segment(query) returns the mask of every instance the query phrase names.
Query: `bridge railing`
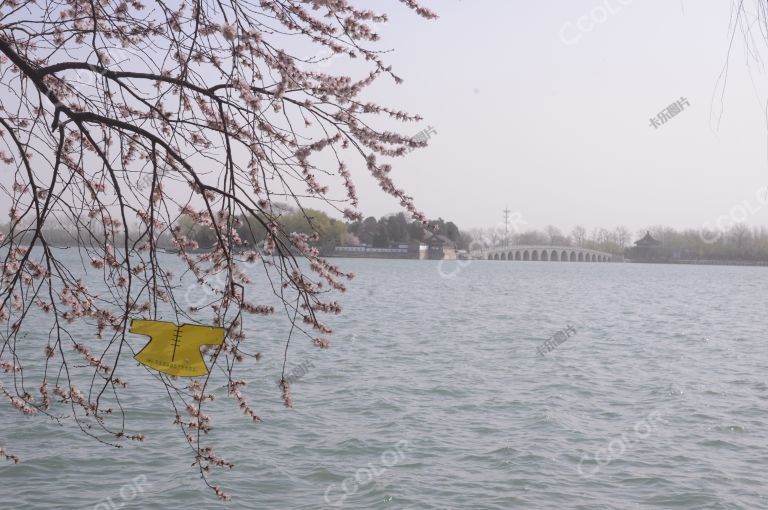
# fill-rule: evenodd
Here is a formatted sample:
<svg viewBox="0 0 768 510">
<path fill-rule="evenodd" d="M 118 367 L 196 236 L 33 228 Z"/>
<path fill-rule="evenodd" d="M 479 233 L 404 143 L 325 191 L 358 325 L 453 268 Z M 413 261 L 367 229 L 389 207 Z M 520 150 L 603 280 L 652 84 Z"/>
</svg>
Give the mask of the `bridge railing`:
<svg viewBox="0 0 768 510">
<path fill-rule="evenodd" d="M 617 257 L 610 253 L 592 249 L 569 246 L 534 245 L 515 245 L 517 246 L 497 247 L 477 250 L 473 250 L 470 254 L 473 258 L 483 259 L 504 260 L 547 261 L 568 261 L 605 262 L 620 261 L 621 256 Z"/>
</svg>

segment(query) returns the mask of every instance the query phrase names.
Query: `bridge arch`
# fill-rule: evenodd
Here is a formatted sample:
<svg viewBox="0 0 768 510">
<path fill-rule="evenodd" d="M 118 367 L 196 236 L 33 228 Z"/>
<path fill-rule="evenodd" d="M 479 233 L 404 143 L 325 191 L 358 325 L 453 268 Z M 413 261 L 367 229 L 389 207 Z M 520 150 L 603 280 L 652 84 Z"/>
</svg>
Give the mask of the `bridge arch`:
<svg viewBox="0 0 768 510">
<path fill-rule="evenodd" d="M 613 262 L 613 257 L 611 254 L 595 250 L 575 247 L 555 246 L 530 246 L 521 245 L 504 248 L 500 247 L 494 248 L 485 252 L 481 251 L 473 252 L 473 256 L 477 258 L 498 261 L 526 261 L 593 262 Z"/>
</svg>

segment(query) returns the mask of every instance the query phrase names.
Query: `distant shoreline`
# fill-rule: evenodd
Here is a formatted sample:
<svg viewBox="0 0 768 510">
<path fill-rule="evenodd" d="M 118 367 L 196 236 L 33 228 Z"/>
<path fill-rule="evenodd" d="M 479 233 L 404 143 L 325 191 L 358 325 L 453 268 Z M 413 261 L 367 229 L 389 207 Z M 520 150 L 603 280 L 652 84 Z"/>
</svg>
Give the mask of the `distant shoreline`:
<svg viewBox="0 0 768 510">
<path fill-rule="evenodd" d="M 768 266 L 768 261 L 739 261 L 735 260 L 731 261 L 727 260 L 635 260 L 625 259 L 625 262 L 630 263 L 660 264 L 677 265 L 708 265 L 731 266 Z"/>
<path fill-rule="evenodd" d="M 623 263 L 671 265 L 696 265 L 731 266 L 768 267 L 768 260 L 760 261 L 716 260 L 634 260 L 625 258 Z M 381 254 L 350 255 L 346 254 L 342 255 L 330 254 L 320 255 L 324 258 L 363 259 L 394 260 L 427 260 L 437 261 L 441 260 L 452 261 L 461 260 L 466 261 L 486 261 L 482 258 L 472 259 L 422 259 L 397 253 L 390 256 L 381 256 Z M 210 249 L 204 248 L 198 248 L 196 249 L 186 250 L 186 253 L 195 254 L 210 252 Z M 70 245 L 66 246 L 50 246 L 55 249 L 62 249 L 81 248 L 83 245 Z M 159 248 L 158 253 L 177 254 L 178 250 L 163 248 Z M 508 261 L 514 263 L 537 262 L 548 262 L 546 261 L 521 261 Z M 21 245 L 27 247 L 29 245 Z"/>
<path fill-rule="evenodd" d="M 609 264 L 631 263 L 637 264 L 674 265 L 698 265 L 721 266 L 735 266 L 768 267 L 768 261 L 738 261 L 716 260 L 634 260 L 626 259 L 622 262 L 614 262 Z M 440 261 L 437 259 L 421 259 L 401 257 L 359 256 L 349 256 L 329 255 L 324 258 L 336 258 L 353 260 L 358 259 L 391 260 Z M 479 261 L 499 263 L 501 261 L 491 261 L 481 258 L 469 259 L 458 260 L 464 262 L 475 262 Z M 549 264 L 551 262 L 545 261 L 506 261 L 515 264 L 523 264 L 533 262 L 540 262 Z M 579 262 L 585 264 L 596 264 L 591 262 Z M 573 263 L 580 263 L 578 262 L 567 262 L 564 264 Z M 458 261 L 455 259 L 447 261 Z M 555 263 L 559 265 L 564 263 Z"/>
</svg>

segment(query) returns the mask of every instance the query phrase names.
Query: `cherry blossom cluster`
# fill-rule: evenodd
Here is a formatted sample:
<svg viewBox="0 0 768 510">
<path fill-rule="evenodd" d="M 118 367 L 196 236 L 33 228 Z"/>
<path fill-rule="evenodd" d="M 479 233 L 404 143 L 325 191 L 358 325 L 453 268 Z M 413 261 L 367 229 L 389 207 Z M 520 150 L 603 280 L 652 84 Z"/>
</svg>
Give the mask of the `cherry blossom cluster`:
<svg viewBox="0 0 768 510">
<path fill-rule="evenodd" d="M 140 346 L 128 332 L 131 319 L 152 319 L 215 325 L 226 329 L 225 344 L 202 350 L 214 378 L 222 377 L 238 408 L 255 423 L 262 421 L 245 399 L 243 378 L 258 368 L 260 329 L 249 326 L 284 311 L 292 323 L 283 340 L 288 343 L 294 330 L 320 349 L 330 348 L 331 327 L 321 317 L 342 312 L 335 293 L 344 292 L 353 276 L 321 257 L 318 228 L 305 212 L 310 232 L 293 232 L 281 222 L 282 211 L 319 206 L 351 221 L 363 218 L 355 182 L 366 173 L 417 220 L 426 221 L 413 200 L 393 179 L 393 162 L 427 143 L 397 132 L 393 125 L 421 122 L 420 116 L 371 101 L 369 91 L 381 81 L 402 82 L 382 57 L 387 53 L 378 29 L 390 19 L 360 0 L 264 0 L 248 3 L 232 0 L 214 3 L 62 0 L 16 0 L 0 5 L 0 164 L 12 184 L 1 189 L 10 203 L 8 231 L 0 234 L 0 341 L 2 390 L 10 406 L 29 416 L 71 417 L 83 433 L 117 447 L 122 439 L 142 440 L 142 433 L 127 433 L 124 427 L 130 412 L 119 405 L 120 392 L 133 391 L 123 369 Z M 177 377 L 146 371 L 146 377 L 166 386 L 171 399 L 168 411 L 196 451 L 196 461 L 205 482 L 222 500 L 229 497 L 205 478 L 211 467 L 233 467 L 199 442 L 214 425 L 214 417 L 203 410 L 213 394 L 206 390 L 208 379 L 184 386 Z M 319 49 L 348 61 L 349 66 L 321 67 L 303 51 Z M 392 0 L 428 20 L 437 16 L 415 0 Z M 280 305 L 263 301 L 253 287 L 264 280 Z M 190 306 L 181 294 L 192 284 L 205 299 Z M 280 388 L 285 406 L 295 405 L 288 382 Z M 21 370 L 29 364 L 42 367 L 42 376 L 33 378 Z"/>
</svg>

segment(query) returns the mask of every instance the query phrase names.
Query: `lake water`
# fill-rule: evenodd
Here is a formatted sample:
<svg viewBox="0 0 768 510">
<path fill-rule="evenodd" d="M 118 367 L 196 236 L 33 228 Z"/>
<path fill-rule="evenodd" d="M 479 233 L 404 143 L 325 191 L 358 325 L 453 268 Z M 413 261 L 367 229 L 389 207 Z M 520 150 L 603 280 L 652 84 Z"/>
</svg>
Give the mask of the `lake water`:
<svg viewBox="0 0 768 510">
<path fill-rule="evenodd" d="M 129 362 L 131 386 L 121 395 L 129 431 L 143 433 L 147 440 L 115 450 L 85 437 L 69 419 L 57 425 L 40 417 L 27 418 L 4 404 L 0 413 L 0 444 L 21 457 L 21 464 L 0 463 L 0 509 L 199 509 L 217 508 L 274 509 L 360 508 L 383 509 L 646 509 L 768 509 L 768 317 L 767 268 L 738 267 L 476 261 L 462 267 L 453 262 L 335 259 L 358 276 L 341 300 L 345 312 L 331 321 L 335 329 L 332 348 L 322 352 L 300 337 L 291 342 L 289 366 L 304 365 L 306 373 L 293 384 L 294 409 L 284 409 L 275 381 L 279 377 L 285 333 L 281 320 L 256 318 L 249 323 L 247 345 L 264 355 L 243 377 L 250 383 L 245 393 L 264 423 L 252 425 L 221 389 L 213 406 L 214 430 L 205 441 L 236 467 L 210 475 L 234 500 L 220 504 L 190 465 L 194 457 L 175 426 L 164 388 Z M 553 351 L 541 356 L 536 348 L 571 325 L 570 336 Z M 43 329 L 27 333 L 30 340 L 47 335 Z"/>
</svg>

